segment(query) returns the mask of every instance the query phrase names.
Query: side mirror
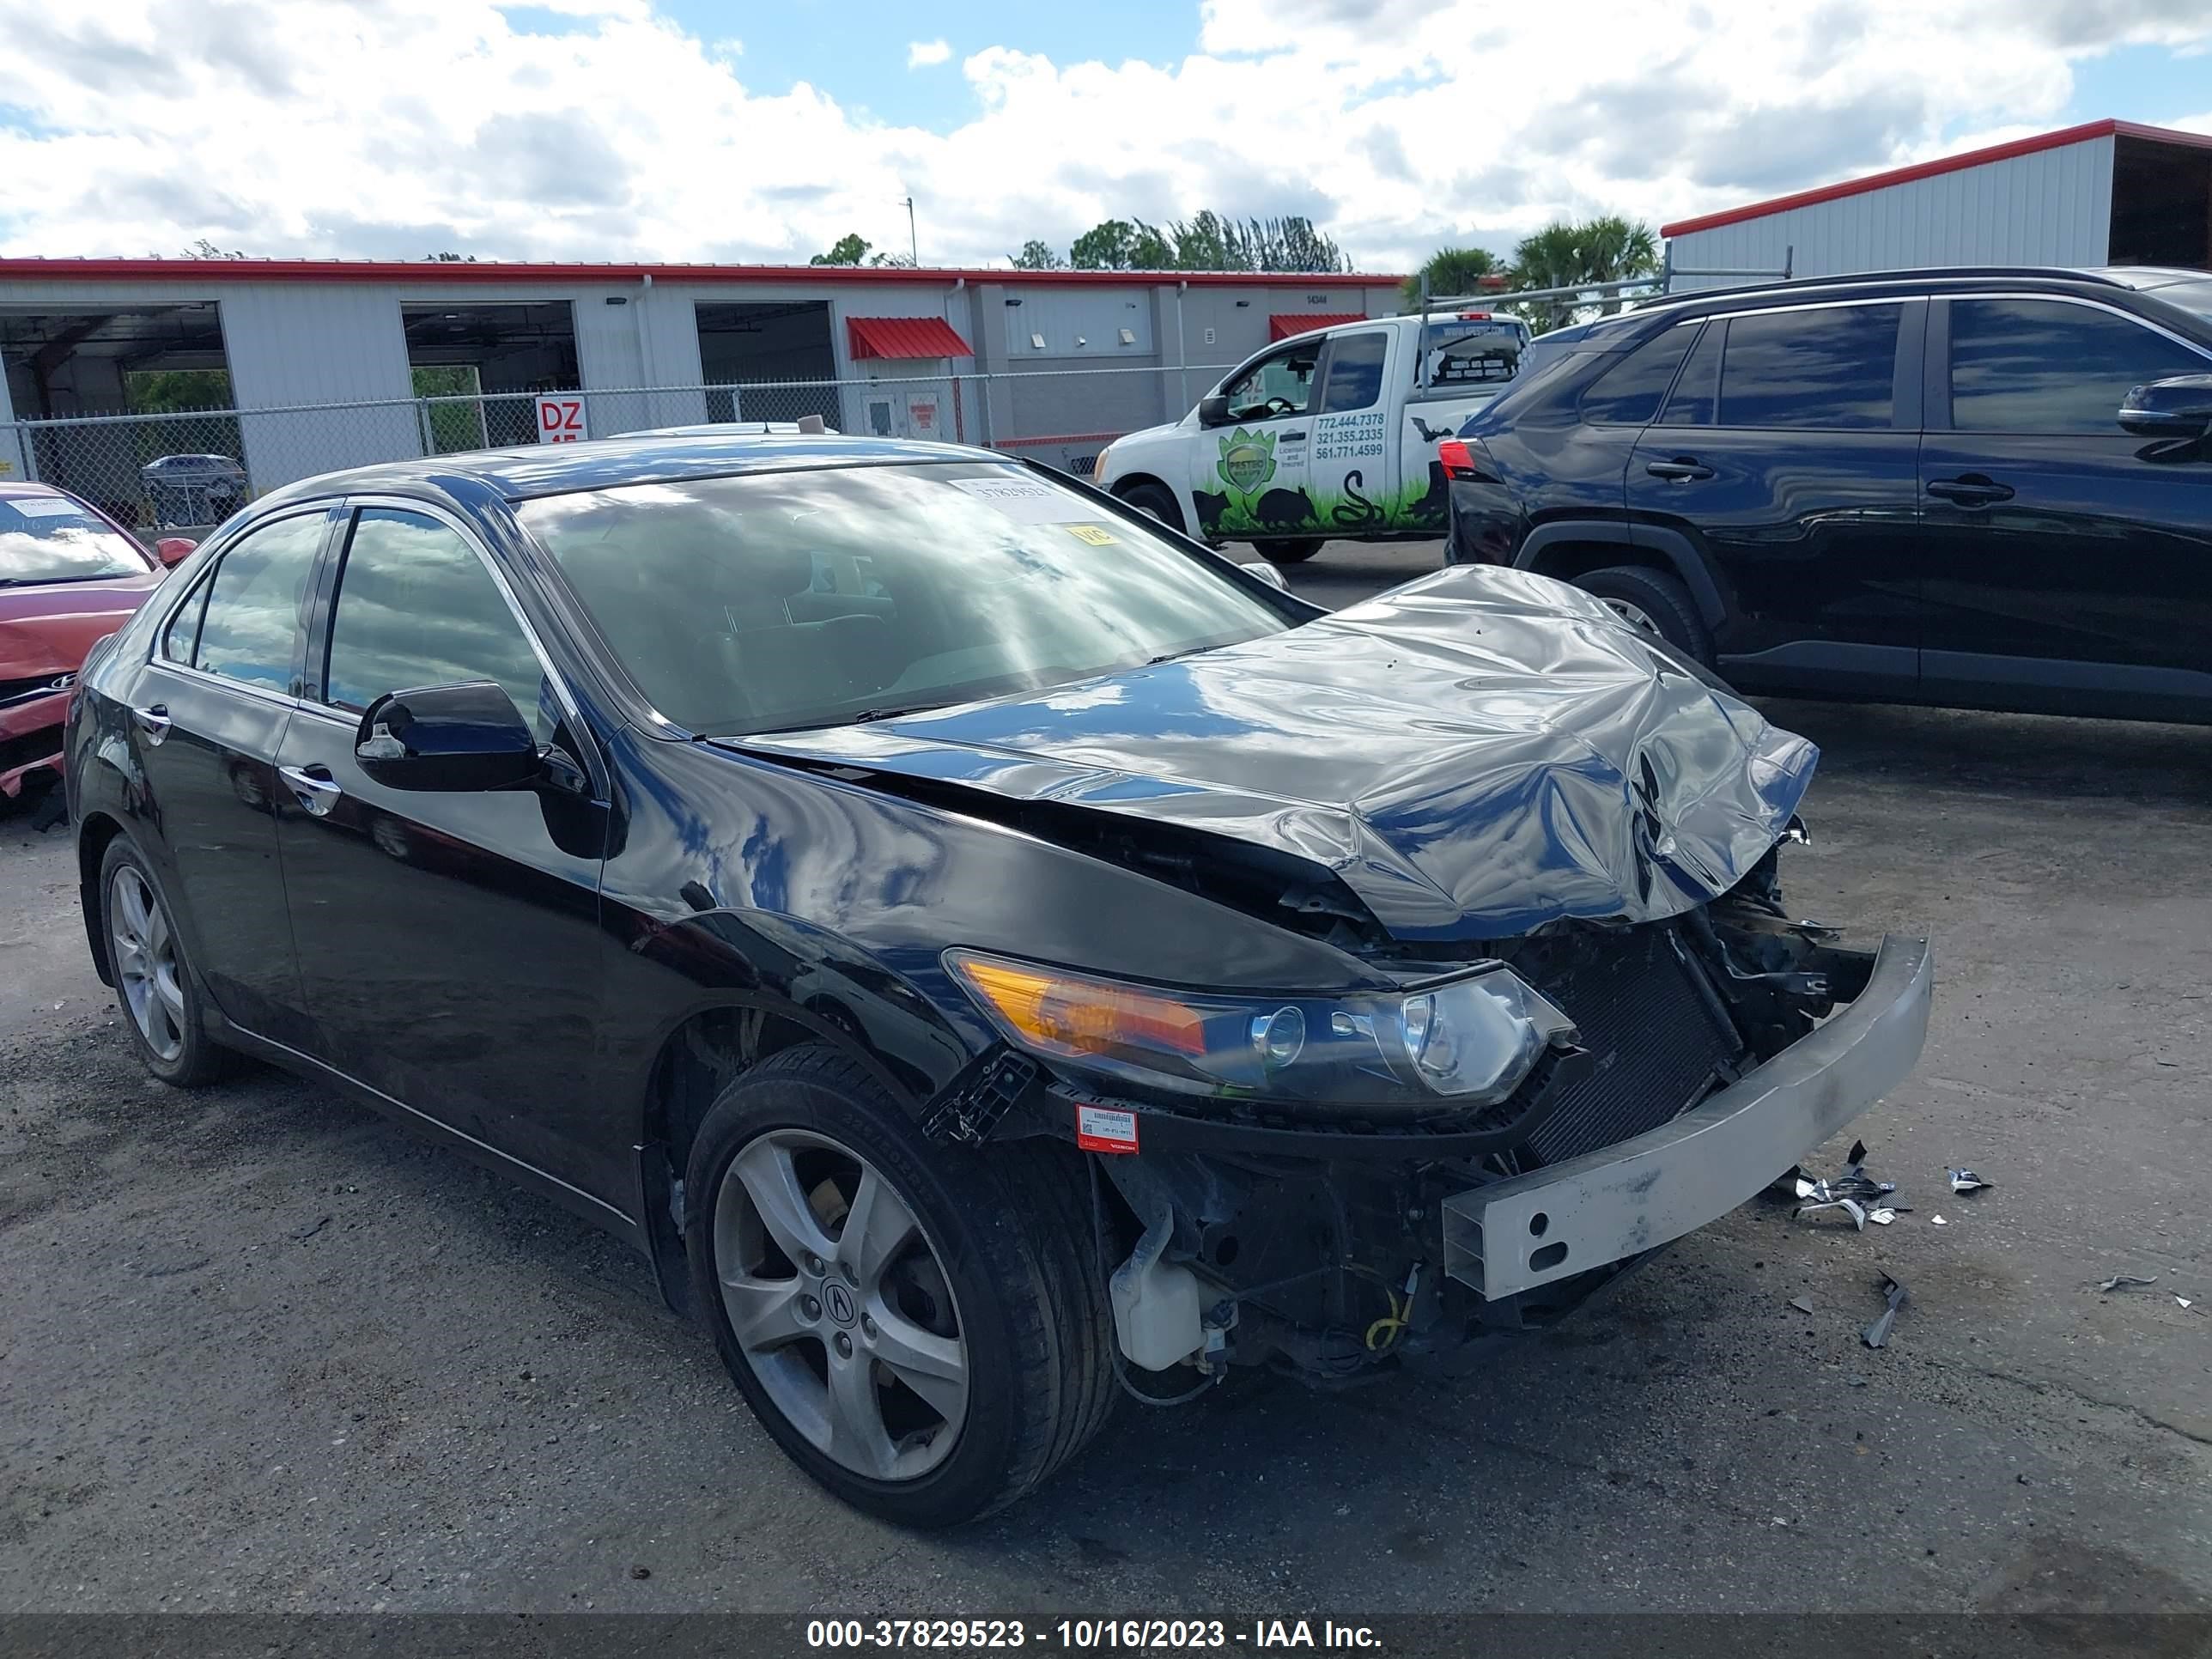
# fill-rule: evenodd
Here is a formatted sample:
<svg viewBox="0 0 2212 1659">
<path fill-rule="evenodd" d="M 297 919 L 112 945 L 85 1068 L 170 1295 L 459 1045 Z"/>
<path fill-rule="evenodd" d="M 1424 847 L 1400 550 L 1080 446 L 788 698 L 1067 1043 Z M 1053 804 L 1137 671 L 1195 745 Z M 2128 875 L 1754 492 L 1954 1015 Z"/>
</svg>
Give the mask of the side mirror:
<svg viewBox="0 0 2212 1659">
<path fill-rule="evenodd" d="M 158 562 L 165 568 L 173 568 L 196 551 L 197 543 L 185 537 L 163 537 L 156 541 L 154 550 Z"/>
<path fill-rule="evenodd" d="M 1198 406 L 1198 418 L 1201 427 L 1214 427 L 1230 423 L 1231 419 L 1229 401 L 1225 396 L 1216 394 L 1203 398 Z"/>
<path fill-rule="evenodd" d="M 1280 568 L 1273 563 L 1265 561 L 1243 562 L 1239 567 L 1248 574 L 1279 590 L 1290 592 L 1289 581 Z"/>
<path fill-rule="evenodd" d="M 450 793 L 495 791 L 526 786 L 538 780 L 544 771 L 534 735 L 507 692 L 491 681 L 477 681 L 392 692 L 377 699 L 363 714 L 356 732 L 356 757 L 364 773 L 376 781 L 398 790 Z"/>
<path fill-rule="evenodd" d="M 2121 405 L 2118 416 L 2118 425 L 2130 433 L 2148 437 L 2191 438 L 2203 436 L 2212 428 L 2212 374 L 2199 374 L 2172 377 L 2132 388 Z"/>
</svg>

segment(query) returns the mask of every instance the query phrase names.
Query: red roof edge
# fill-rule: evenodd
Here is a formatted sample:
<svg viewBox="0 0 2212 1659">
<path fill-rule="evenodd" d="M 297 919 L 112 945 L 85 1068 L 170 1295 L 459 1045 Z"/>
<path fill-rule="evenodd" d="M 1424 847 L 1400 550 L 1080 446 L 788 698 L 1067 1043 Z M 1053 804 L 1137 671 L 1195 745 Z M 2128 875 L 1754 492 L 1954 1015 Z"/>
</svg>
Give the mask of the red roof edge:
<svg viewBox="0 0 2212 1659">
<path fill-rule="evenodd" d="M 1766 200 L 1662 225 L 1660 234 L 1669 239 L 1913 181 L 2107 137 L 2118 136 L 2202 148 L 2212 148 L 2212 136 L 2124 122 L 2108 118 Z"/>
<path fill-rule="evenodd" d="M 400 283 L 423 286 L 535 282 L 596 283 L 729 283 L 986 284 L 1142 287 L 1179 283 L 1196 287 L 1379 288 L 1401 284 L 1403 276 L 1370 273 L 1344 274 L 1000 270 L 974 268 L 713 264 L 699 264 L 329 260 L 287 258 L 240 259 L 0 257 L 0 281 L 238 283 L 270 281 Z"/>
</svg>

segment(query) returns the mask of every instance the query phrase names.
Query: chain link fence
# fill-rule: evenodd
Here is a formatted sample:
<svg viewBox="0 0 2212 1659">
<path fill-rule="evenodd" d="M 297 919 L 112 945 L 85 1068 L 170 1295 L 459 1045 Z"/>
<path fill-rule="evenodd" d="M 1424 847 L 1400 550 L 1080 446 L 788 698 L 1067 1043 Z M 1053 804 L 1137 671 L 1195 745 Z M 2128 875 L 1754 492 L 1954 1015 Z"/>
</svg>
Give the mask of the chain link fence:
<svg viewBox="0 0 2212 1659">
<path fill-rule="evenodd" d="M 0 422 L 0 477 L 47 482 L 71 490 L 125 524 L 149 534 L 204 531 L 257 496 L 296 480 L 344 468 L 491 448 L 726 422 L 793 423 L 811 416 L 844 434 L 936 440 L 999 448 L 1086 477 L 1106 443 L 1138 428 L 1178 419 L 1232 364 L 1176 368 L 1119 368 L 659 387 L 500 392 L 247 410 L 72 416 Z"/>
</svg>

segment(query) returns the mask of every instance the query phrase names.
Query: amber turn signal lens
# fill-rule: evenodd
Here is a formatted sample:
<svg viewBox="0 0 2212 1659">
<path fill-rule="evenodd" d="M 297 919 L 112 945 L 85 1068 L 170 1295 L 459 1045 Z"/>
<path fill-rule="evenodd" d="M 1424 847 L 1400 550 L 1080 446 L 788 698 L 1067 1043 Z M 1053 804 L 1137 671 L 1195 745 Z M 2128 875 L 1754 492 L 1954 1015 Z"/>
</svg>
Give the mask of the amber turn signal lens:
<svg viewBox="0 0 2212 1659">
<path fill-rule="evenodd" d="M 1115 1054 L 1132 1050 L 1162 1050 L 1195 1057 L 1206 1053 L 1205 1023 L 1198 1012 L 1165 994 L 979 957 L 958 955 L 950 959 L 956 970 L 1012 1030 L 1044 1051 L 1073 1056 Z"/>
</svg>

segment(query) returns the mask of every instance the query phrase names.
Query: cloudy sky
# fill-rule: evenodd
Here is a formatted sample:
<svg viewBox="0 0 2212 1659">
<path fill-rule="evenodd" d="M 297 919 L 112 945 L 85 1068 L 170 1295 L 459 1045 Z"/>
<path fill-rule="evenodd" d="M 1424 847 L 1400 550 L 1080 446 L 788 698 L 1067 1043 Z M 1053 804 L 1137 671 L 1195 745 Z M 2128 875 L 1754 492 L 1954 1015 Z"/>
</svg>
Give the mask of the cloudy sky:
<svg viewBox="0 0 2212 1659">
<path fill-rule="evenodd" d="M 1060 246 L 1104 216 L 1310 214 L 1368 270 L 1401 270 L 1442 243 L 1496 248 L 1557 216 L 1607 211 L 1664 220 L 2104 115 L 2212 132 L 2212 0 L 1576 0 L 1542 7 L 1474 0 L 565 0 L 519 6 L 468 0 L 0 0 L 0 250 L 16 255 L 175 254 L 201 237 L 256 255 L 414 258 L 447 248 L 504 258 L 801 260 L 849 230 L 902 252 L 911 192 L 925 264 L 992 263 L 1036 235 Z"/>
</svg>

